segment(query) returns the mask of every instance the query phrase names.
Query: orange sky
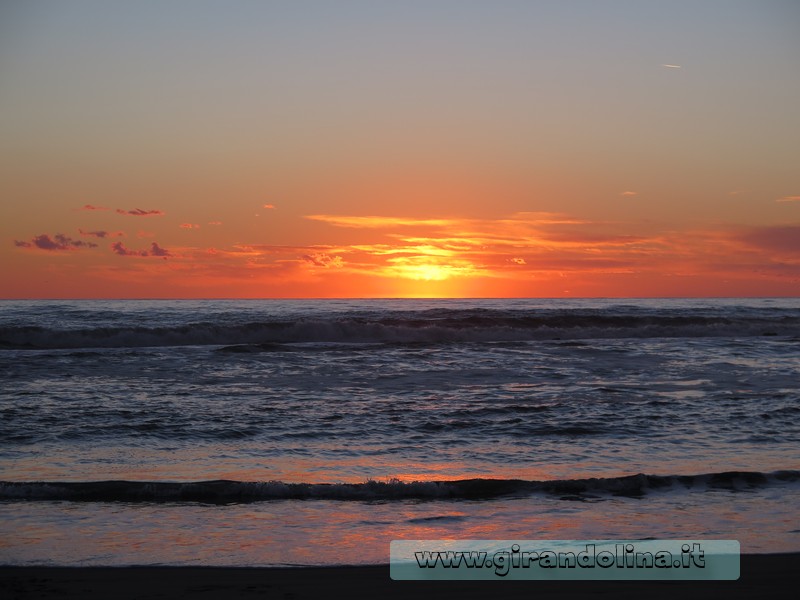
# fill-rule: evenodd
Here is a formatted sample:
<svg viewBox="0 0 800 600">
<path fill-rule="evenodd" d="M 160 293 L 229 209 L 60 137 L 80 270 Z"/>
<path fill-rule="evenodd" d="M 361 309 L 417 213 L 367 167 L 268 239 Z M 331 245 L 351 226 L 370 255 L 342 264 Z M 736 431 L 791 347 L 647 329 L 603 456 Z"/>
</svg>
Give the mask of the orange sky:
<svg viewBox="0 0 800 600">
<path fill-rule="evenodd" d="M 243 3 L 234 11 L 215 4 L 117 5 L 87 1 L 0 9 L 0 57 L 0 269 L 2 298 L 165 297 L 454 297 L 797 296 L 800 292 L 800 101 L 800 45 L 795 36 L 800 10 L 783 2 L 701 2 L 701 9 L 644 3 L 439 3 L 380 6 L 356 1 L 275 6 Z"/>
</svg>

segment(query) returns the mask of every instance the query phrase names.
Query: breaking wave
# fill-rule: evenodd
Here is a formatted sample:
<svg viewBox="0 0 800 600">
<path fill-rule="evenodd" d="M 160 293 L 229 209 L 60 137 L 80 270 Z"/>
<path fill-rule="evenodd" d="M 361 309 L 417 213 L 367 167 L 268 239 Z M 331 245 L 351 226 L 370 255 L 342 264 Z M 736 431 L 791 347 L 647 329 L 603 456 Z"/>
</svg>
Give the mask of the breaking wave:
<svg viewBox="0 0 800 600">
<path fill-rule="evenodd" d="M 606 496 L 642 497 L 648 494 L 668 491 L 701 492 L 712 490 L 742 491 L 800 482 L 800 470 L 783 470 L 769 473 L 733 471 L 694 475 L 670 475 L 666 476 L 639 474 L 619 477 L 537 481 L 506 479 L 472 479 L 448 481 L 369 481 L 362 483 L 319 483 L 249 482 L 225 480 L 180 483 L 170 482 L 108 481 L 86 482 L 0 482 L 0 500 L 103 502 L 194 502 L 219 504 L 282 500 L 327 500 L 360 501 L 417 499 L 486 499 L 544 494 L 567 500 L 584 500 Z"/>
</svg>

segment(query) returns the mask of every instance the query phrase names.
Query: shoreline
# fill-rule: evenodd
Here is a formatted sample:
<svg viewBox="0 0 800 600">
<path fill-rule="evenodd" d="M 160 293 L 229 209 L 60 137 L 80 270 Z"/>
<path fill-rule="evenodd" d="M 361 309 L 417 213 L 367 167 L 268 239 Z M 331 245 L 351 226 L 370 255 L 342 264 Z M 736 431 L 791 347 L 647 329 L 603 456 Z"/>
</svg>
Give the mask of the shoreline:
<svg viewBox="0 0 800 600">
<path fill-rule="evenodd" d="M 734 581 L 474 581 L 395 581 L 390 578 L 388 565 L 319 567 L 72 567 L 0 566 L 0 586 L 9 600 L 31 598 L 44 599 L 113 598 L 123 600 L 138 598 L 175 598 L 212 600 L 235 598 L 282 598 L 293 599 L 344 596 L 350 600 L 379 597 L 383 600 L 439 598 L 444 594 L 466 600 L 501 595 L 504 600 L 546 596 L 560 599 L 595 597 L 611 598 L 610 594 L 619 594 L 623 597 L 646 594 L 649 600 L 672 598 L 679 594 L 682 600 L 720 598 L 731 599 L 759 597 L 793 598 L 800 578 L 800 552 L 774 554 L 749 554 L 741 556 L 741 577 Z"/>
</svg>

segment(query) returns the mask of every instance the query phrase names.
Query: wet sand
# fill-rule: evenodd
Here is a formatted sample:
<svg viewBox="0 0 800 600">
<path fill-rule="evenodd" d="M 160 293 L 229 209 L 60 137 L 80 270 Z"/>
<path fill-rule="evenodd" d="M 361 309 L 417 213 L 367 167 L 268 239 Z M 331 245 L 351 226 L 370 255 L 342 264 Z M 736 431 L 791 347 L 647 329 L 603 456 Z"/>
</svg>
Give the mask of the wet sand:
<svg viewBox="0 0 800 600">
<path fill-rule="evenodd" d="M 518 598 L 556 598 L 563 600 L 574 598 L 615 598 L 642 597 L 648 600 L 681 599 L 794 598 L 800 581 L 800 553 L 764 555 L 742 555 L 741 560 L 741 578 L 735 581 L 665 582 L 590 582 L 482 581 L 477 582 L 443 581 L 436 582 L 392 581 L 388 566 L 280 568 L 127 567 L 96 567 L 80 568 L 58 567 L 0 567 L 0 586 L 6 599 L 112 599 L 125 600 L 137 598 L 218 600 L 236 598 L 279 598 L 288 600 L 334 597 L 354 600 L 363 598 L 421 600 L 428 598 L 451 598 L 472 599 L 494 597 L 510 600 Z"/>
</svg>

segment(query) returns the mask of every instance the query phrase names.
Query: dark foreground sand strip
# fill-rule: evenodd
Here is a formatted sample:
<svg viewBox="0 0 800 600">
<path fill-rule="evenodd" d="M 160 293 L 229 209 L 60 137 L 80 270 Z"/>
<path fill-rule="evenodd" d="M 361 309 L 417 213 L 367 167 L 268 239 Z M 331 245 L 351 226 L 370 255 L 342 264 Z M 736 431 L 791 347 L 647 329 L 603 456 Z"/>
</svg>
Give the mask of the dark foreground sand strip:
<svg viewBox="0 0 800 600">
<path fill-rule="evenodd" d="M 351 600 L 364 598 L 418 600 L 433 598 L 475 599 L 492 597 L 504 600 L 542 598 L 604 598 L 610 600 L 626 598 L 686 600 L 695 598 L 706 600 L 714 599 L 795 598 L 800 584 L 800 553 L 742 556 L 741 578 L 737 581 L 669 582 L 523 582 L 501 581 L 473 582 L 415 582 L 390 580 L 388 566 L 362 567 L 302 568 L 101 567 L 83 568 L 55 567 L 0 567 L 0 596 L 10 599 L 88 599 L 103 598 L 125 600 L 137 598 L 210 600 L 238 598 L 277 598 L 289 600 L 339 597 Z"/>
</svg>

